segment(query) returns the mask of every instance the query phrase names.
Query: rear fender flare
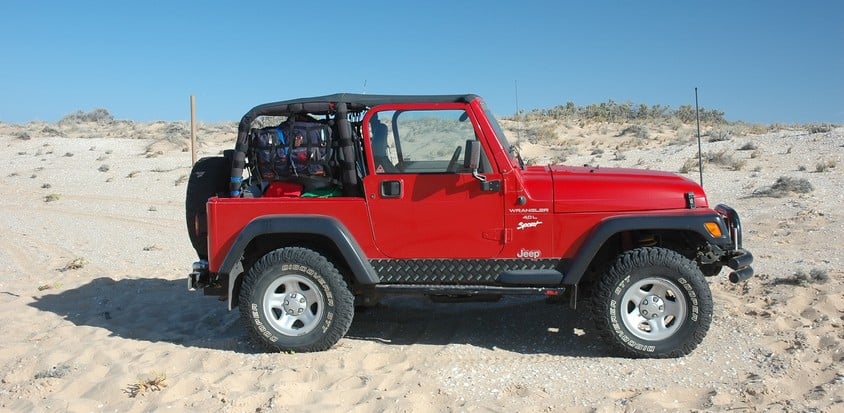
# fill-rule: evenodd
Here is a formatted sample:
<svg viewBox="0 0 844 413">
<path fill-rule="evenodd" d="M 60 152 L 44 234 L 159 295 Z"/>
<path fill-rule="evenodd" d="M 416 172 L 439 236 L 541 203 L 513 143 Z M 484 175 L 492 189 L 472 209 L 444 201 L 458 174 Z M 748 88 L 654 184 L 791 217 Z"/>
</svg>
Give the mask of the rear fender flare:
<svg viewBox="0 0 844 413">
<path fill-rule="evenodd" d="M 340 252 L 345 262 L 351 270 L 355 283 L 366 285 L 377 284 L 380 280 L 361 248 L 346 227 L 336 219 L 328 216 L 314 215 L 270 215 L 256 218 L 247 224 L 237 237 L 220 266 L 219 273 L 229 274 L 239 264 L 244 251 L 251 241 L 260 235 L 275 234 L 312 234 L 322 236 L 332 241 Z M 228 277 L 228 292 L 230 299 L 237 281 L 236 277 Z"/>
</svg>

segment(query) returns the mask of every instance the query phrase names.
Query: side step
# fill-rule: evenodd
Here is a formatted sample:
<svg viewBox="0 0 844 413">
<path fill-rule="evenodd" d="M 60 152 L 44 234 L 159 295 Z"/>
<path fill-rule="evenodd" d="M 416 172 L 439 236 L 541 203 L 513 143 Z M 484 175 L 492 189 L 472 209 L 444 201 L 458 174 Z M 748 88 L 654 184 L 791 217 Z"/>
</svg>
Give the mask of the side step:
<svg viewBox="0 0 844 413">
<path fill-rule="evenodd" d="M 496 282 L 510 286 L 535 286 L 555 287 L 560 285 L 563 279 L 563 274 L 555 269 L 539 270 L 534 269 L 532 270 L 511 270 L 501 273 L 498 277 Z"/>
<path fill-rule="evenodd" d="M 476 295 L 532 295 L 559 296 L 566 291 L 566 287 L 527 287 L 505 286 L 479 285 L 445 285 L 437 284 L 433 285 L 419 284 L 377 284 L 373 286 L 375 292 L 384 294 L 399 295 L 467 295 L 471 296 Z"/>
</svg>

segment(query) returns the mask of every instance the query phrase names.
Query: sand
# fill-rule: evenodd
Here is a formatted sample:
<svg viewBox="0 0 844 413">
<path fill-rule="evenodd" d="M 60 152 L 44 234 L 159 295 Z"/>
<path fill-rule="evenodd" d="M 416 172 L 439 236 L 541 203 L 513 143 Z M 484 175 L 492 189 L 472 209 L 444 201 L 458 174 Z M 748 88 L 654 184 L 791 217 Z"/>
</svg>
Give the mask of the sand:
<svg viewBox="0 0 844 413">
<path fill-rule="evenodd" d="M 0 411 L 140 412 L 153 411 L 252 412 L 311 411 L 623 412 L 644 411 L 844 411 L 844 284 L 842 280 L 844 127 L 815 133 L 799 128 L 777 128 L 757 134 L 734 131 L 702 144 L 713 161 L 705 166 L 704 182 L 711 204 L 727 203 L 742 213 L 745 246 L 755 254 L 756 277 L 734 286 L 722 275 L 709 279 L 715 301 L 714 322 L 704 342 L 690 356 L 668 360 L 633 360 L 620 357 L 599 341 L 590 320 L 581 312 L 530 297 L 506 298 L 496 303 L 444 304 L 417 298 L 389 298 L 379 306 L 357 314 L 348 335 L 329 351 L 310 354 L 266 354 L 250 342 L 236 312 L 228 312 L 223 302 L 186 289 L 186 274 L 195 258 L 184 228 L 184 193 L 190 162 L 186 123 L 108 121 L 0 124 L 2 169 L 0 185 Z M 544 141 L 520 132 L 522 153 L 533 162 L 557 161 L 680 171 L 697 150 L 687 131 L 651 125 L 649 137 L 620 134 L 628 125 L 557 125 L 558 138 Z M 213 155 L 232 146 L 235 124 L 202 124 L 200 155 Z M 813 190 L 761 197 L 781 176 L 809 182 Z M 696 169 L 685 174 L 697 180 Z"/>
</svg>

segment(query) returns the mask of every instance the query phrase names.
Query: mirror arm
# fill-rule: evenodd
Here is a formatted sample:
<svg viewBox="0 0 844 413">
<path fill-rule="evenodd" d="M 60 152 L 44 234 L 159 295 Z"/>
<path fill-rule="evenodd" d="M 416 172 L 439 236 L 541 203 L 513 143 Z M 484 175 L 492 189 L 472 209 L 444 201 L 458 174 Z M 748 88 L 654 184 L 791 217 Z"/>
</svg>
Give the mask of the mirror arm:
<svg viewBox="0 0 844 413">
<path fill-rule="evenodd" d="M 482 182 L 482 183 L 487 181 L 487 178 L 484 176 L 479 174 L 477 168 L 474 168 L 472 172 L 472 176 L 480 182 Z"/>
</svg>

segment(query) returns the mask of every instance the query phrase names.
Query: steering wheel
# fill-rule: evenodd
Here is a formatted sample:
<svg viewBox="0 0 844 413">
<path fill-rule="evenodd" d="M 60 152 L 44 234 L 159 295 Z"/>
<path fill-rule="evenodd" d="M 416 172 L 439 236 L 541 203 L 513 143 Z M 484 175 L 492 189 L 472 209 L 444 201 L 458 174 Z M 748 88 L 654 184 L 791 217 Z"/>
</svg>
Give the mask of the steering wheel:
<svg viewBox="0 0 844 413">
<path fill-rule="evenodd" d="M 458 169 L 459 162 L 459 158 L 462 150 L 462 146 L 457 146 L 455 150 L 446 170 L 447 173 L 456 173 Z"/>
</svg>

